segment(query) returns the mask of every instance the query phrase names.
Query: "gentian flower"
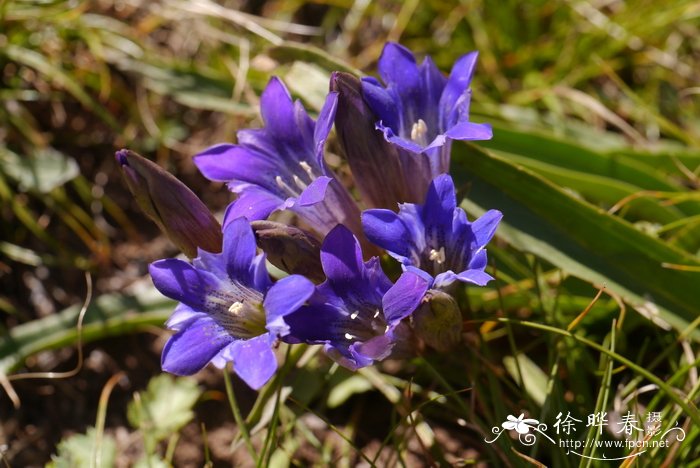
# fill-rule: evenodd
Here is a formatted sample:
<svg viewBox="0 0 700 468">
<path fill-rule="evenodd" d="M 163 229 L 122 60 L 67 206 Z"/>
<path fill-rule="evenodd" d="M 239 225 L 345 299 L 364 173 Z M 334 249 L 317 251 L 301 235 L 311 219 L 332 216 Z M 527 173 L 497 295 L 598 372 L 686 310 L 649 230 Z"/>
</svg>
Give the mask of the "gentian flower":
<svg viewBox="0 0 700 468">
<path fill-rule="evenodd" d="M 401 321 L 414 311 L 427 291 L 428 282 L 420 276 L 409 272 L 403 274 L 393 285 L 383 272 L 376 256 L 364 263 L 360 243 L 346 227 L 339 225 L 328 234 L 321 248 L 321 260 L 327 280 L 317 287 L 316 294 L 298 311 L 285 319 L 291 330 L 285 341 L 324 344 L 327 354 L 342 365 L 352 370 L 369 365 L 374 361 L 388 357 L 406 333 L 402 328 L 407 326 Z"/>
<path fill-rule="evenodd" d="M 261 114 L 266 127 L 254 130 L 246 129 L 238 132 L 238 144 L 220 144 L 209 148 L 195 157 L 194 162 L 205 177 L 214 181 L 226 182 L 231 190 L 239 194 L 238 198 L 228 207 L 224 224 L 243 215 L 250 220 L 266 219 L 272 211 L 291 209 L 323 235 L 338 224 L 343 223 L 360 232 L 359 210 L 348 192 L 338 181 L 323 160 L 324 144 L 332 127 L 337 105 L 337 93 L 329 94 L 316 122 L 309 117 L 300 101 L 293 102 L 289 92 L 280 80 L 273 77 L 261 95 Z"/>
<path fill-rule="evenodd" d="M 464 211 L 456 206 L 456 198 L 454 185 L 450 175 L 442 174 L 430 184 L 424 205 L 410 204 L 399 204 L 399 213 L 384 209 L 365 210 L 362 215 L 363 228 L 368 239 L 384 249 L 401 263 L 405 270 L 420 272 L 432 281 L 431 287 L 435 289 L 445 288 L 454 282 L 459 281 L 483 286 L 493 278 L 484 271 L 487 262 L 486 245 L 494 235 L 502 214 L 496 210 L 490 210 L 472 223 L 468 222 Z"/>
<path fill-rule="evenodd" d="M 251 388 L 258 389 L 270 379 L 278 367 L 272 347 L 279 338 L 289 333 L 285 318 L 299 308 L 313 294 L 314 286 L 307 278 L 296 275 L 286 277 L 273 285 L 266 270 L 264 254 L 257 255 L 254 235 L 247 220 L 240 218 L 229 223 L 224 229 L 223 250 L 219 255 L 199 249 L 199 256 L 190 263 L 176 259 L 159 260 L 150 266 L 150 274 L 157 289 L 164 295 L 180 302 L 166 325 L 177 332 L 166 343 L 162 356 L 162 370 L 179 375 L 192 375 L 211 362 L 221 368 L 229 361 L 233 363 L 234 370 Z"/>
<path fill-rule="evenodd" d="M 386 140 L 397 146 L 412 199 L 399 201 L 421 202 L 430 182 L 439 174 L 449 172 L 451 140 L 486 140 L 492 137 L 491 125 L 469 122 L 469 112 L 471 96 L 470 86 L 476 63 L 477 53 L 472 52 L 461 57 L 454 65 L 448 79 L 444 77 L 430 58 L 426 57 L 422 64 L 418 65 L 412 53 L 403 46 L 389 42 L 384 48 L 378 63 L 378 71 L 386 86 L 382 86 L 379 81 L 371 77 L 363 78 L 362 89 L 364 98 L 377 117 L 376 129 L 382 132 Z"/>
<path fill-rule="evenodd" d="M 134 198 L 146 215 L 150 217 L 178 248 L 190 258 L 196 257 L 198 247 L 212 252 L 220 252 L 222 241 L 221 226 L 201 200 L 184 184 L 175 177 L 151 161 L 130 150 L 123 149 L 116 152 L 115 156 L 127 185 Z"/>
</svg>

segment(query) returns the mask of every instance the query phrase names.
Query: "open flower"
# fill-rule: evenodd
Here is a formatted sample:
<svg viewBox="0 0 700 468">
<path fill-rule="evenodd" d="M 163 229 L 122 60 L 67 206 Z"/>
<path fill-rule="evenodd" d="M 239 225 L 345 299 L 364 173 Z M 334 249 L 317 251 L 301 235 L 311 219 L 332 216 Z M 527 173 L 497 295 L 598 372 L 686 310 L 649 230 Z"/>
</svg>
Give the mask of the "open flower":
<svg viewBox="0 0 700 468">
<path fill-rule="evenodd" d="M 291 209 L 323 235 L 341 222 L 359 231 L 359 210 L 347 191 L 327 168 L 323 159 L 324 144 L 332 126 L 337 104 L 337 93 L 329 94 L 316 122 L 309 117 L 300 101 L 293 102 L 289 92 L 280 80 L 273 77 L 261 95 L 261 112 L 265 127 L 253 130 L 247 129 L 238 132 L 238 144 L 220 144 L 209 148 L 195 157 L 194 162 L 205 177 L 214 181 L 226 182 L 231 190 L 240 195 L 227 209 L 224 224 L 243 215 L 250 220 L 266 219 L 274 210 Z"/>
<path fill-rule="evenodd" d="M 240 218 L 229 223 L 224 230 L 223 251 L 217 255 L 199 249 L 199 256 L 193 260 L 193 264 L 177 259 L 160 260 L 150 265 L 150 274 L 157 289 L 164 295 L 180 302 L 166 325 L 177 332 L 166 343 L 162 356 L 162 370 L 179 375 L 192 375 L 211 362 L 223 368 L 226 362 L 233 362 L 234 371 L 252 388 L 258 389 L 270 379 L 277 369 L 276 359 L 271 348 L 279 338 L 289 333 L 285 318 L 299 308 L 313 294 L 314 286 L 307 278 L 296 275 L 288 276 L 273 285 L 266 270 L 264 254 L 256 255 L 256 244 L 252 230 L 247 220 Z"/>
<path fill-rule="evenodd" d="M 328 234 L 321 249 L 321 260 L 327 280 L 317 287 L 316 294 L 309 300 L 309 304 L 287 318 L 290 332 L 285 341 L 325 344 L 327 353 L 340 364 L 352 370 L 372 364 L 376 360 L 382 360 L 391 354 L 405 326 L 401 321 L 416 309 L 428 288 L 428 282 L 419 275 L 407 272 L 393 285 L 383 272 L 376 256 L 364 263 L 359 242 L 348 229 L 340 224 Z"/>
<path fill-rule="evenodd" d="M 518 416 L 517 418 L 511 415 L 507 415 L 507 421 L 502 423 L 502 427 L 507 430 L 517 430 L 515 431 L 522 435 L 529 433 L 530 429 L 535 428 L 539 423 L 537 419 L 524 418 L 524 413 Z"/>
<path fill-rule="evenodd" d="M 386 86 L 382 86 L 379 81 L 371 77 L 363 78 L 362 89 L 364 98 L 377 117 L 376 128 L 384 134 L 385 139 L 398 147 L 404 172 L 411 177 L 409 187 L 412 193 L 412 200 L 400 200 L 418 202 L 423 199 L 428 185 L 436 176 L 449 171 L 451 140 L 485 140 L 493 137 L 490 125 L 469 122 L 469 112 L 471 96 L 470 86 L 478 55 L 475 51 L 462 56 L 454 65 L 448 79 L 444 77 L 430 58 L 426 57 L 422 64 L 418 65 L 411 51 L 396 43 L 387 43 L 378 62 L 378 71 Z"/>
<path fill-rule="evenodd" d="M 454 185 L 451 176 L 444 174 L 437 177 L 430 185 L 423 205 L 411 204 L 399 204 L 399 213 L 384 209 L 365 210 L 361 216 L 365 234 L 370 241 L 385 249 L 407 269 L 412 271 L 421 270 L 432 279 L 432 288 L 437 289 L 444 288 L 456 281 L 466 282 L 482 286 L 494 278 L 484 272 L 487 262 L 486 245 L 494 235 L 502 214 L 496 210 L 490 210 L 472 223 L 467 221 L 466 213 L 456 206 L 456 198 Z"/>
</svg>

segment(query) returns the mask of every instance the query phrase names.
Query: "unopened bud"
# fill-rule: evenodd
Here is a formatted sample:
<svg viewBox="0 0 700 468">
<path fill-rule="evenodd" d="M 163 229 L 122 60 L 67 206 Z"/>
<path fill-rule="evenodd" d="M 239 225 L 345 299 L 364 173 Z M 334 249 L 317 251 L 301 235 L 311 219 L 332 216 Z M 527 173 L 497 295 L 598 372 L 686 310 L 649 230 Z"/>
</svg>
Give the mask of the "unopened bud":
<svg viewBox="0 0 700 468">
<path fill-rule="evenodd" d="M 182 252 L 191 258 L 197 257 L 197 247 L 210 252 L 220 252 L 222 248 L 222 235 L 221 226 L 204 204 L 185 184 L 156 164 L 127 149 L 123 149 L 116 152 L 116 158 L 128 187 L 140 207 L 158 226 Z"/>
<path fill-rule="evenodd" d="M 458 304 L 452 296 L 439 290 L 428 290 L 421 304 L 412 316 L 414 330 L 416 335 L 432 347 L 443 352 L 447 351 L 461 341 L 462 321 L 461 314 Z"/>
<path fill-rule="evenodd" d="M 293 274 L 299 274 L 305 276 L 315 283 L 321 283 L 325 278 L 320 259 L 320 242 L 311 234 L 298 228 L 271 221 L 253 221 L 251 224 L 259 247 L 265 252 L 270 263 L 288 273 Z"/>
</svg>

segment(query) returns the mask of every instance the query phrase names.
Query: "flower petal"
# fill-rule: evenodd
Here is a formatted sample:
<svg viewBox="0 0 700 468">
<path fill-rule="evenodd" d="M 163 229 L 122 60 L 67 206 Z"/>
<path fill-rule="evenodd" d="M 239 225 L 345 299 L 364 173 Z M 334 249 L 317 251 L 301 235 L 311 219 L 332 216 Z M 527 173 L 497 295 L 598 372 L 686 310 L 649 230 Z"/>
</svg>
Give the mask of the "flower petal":
<svg viewBox="0 0 700 468">
<path fill-rule="evenodd" d="M 503 216 L 501 212 L 497 210 L 490 210 L 472 223 L 472 228 L 475 238 L 475 247 L 478 248 L 484 247 L 491 239 L 495 233 L 499 223 Z"/>
<path fill-rule="evenodd" d="M 384 209 L 365 210 L 362 214 L 362 222 L 363 230 L 367 238 L 373 243 L 380 247 L 399 255 L 406 257 L 410 257 L 411 234 L 402 220 L 397 214 L 392 211 Z"/>
<path fill-rule="evenodd" d="M 302 193 L 297 200 L 297 203 L 301 206 L 309 206 L 323 201 L 326 196 L 326 190 L 333 179 L 331 177 L 321 176 L 313 181 Z"/>
<path fill-rule="evenodd" d="M 363 264 L 361 249 L 359 243 L 353 234 L 344 225 L 339 225 L 329 232 L 324 241 L 321 250 L 321 259 L 326 277 L 331 281 L 335 283 L 352 282 L 357 278 L 362 276 Z"/>
<path fill-rule="evenodd" d="M 269 192 L 251 187 L 243 192 L 238 198 L 227 207 L 224 217 L 224 227 L 233 220 L 237 218 L 244 217 L 251 221 L 265 219 L 274 211 L 284 204 L 284 200 Z"/>
<path fill-rule="evenodd" d="M 361 83 L 362 95 L 365 101 L 375 116 L 374 123 L 379 120 L 388 128 L 394 128 L 398 129 L 400 124 L 400 102 L 395 101 L 389 93 L 381 85 L 378 81 L 370 77 L 363 77 Z"/>
<path fill-rule="evenodd" d="M 256 253 L 256 244 L 253 232 L 247 219 L 243 218 L 237 218 L 229 223 L 224 230 L 224 236 L 223 257 L 226 262 L 228 275 L 231 280 L 238 281 L 242 281 L 248 286 L 253 286 L 254 282 L 251 273 L 250 268 Z"/>
<path fill-rule="evenodd" d="M 491 139 L 493 135 L 491 124 L 481 124 L 469 122 L 461 122 L 448 129 L 445 136 L 455 140 L 487 140 Z"/>
<path fill-rule="evenodd" d="M 440 107 L 444 125 L 450 125 L 455 122 L 446 122 L 449 113 L 462 95 L 469 90 L 476 65 L 478 54 L 477 52 L 471 52 L 458 59 L 454 64 L 440 101 Z"/>
<path fill-rule="evenodd" d="M 171 337 L 164 347 L 161 360 L 161 366 L 164 371 L 178 375 L 192 375 L 200 370 L 226 346 L 235 339 L 213 320 L 207 316 L 194 321 Z"/>
<path fill-rule="evenodd" d="M 270 340 L 269 335 L 265 334 L 250 339 L 237 341 L 231 348 L 231 356 L 236 374 L 253 389 L 257 390 L 267 383 L 277 370 L 277 362 L 273 351 L 270 346 Z"/>
<path fill-rule="evenodd" d="M 196 319 L 207 316 L 204 312 L 200 312 L 195 310 L 183 303 L 179 303 L 165 324 L 167 328 L 178 331 L 187 326 L 188 323 Z"/>
<path fill-rule="evenodd" d="M 311 296 L 315 290 L 315 285 L 305 277 L 298 275 L 292 275 L 277 281 L 268 291 L 263 303 L 266 312 L 267 320 L 267 324 L 266 328 L 275 336 L 281 337 L 289 334 L 289 325 L 285 322 L 284 317 L 298 310 Z"/>
<path fill-rule="evenodd" d="M 201 308 L 207 291 L 212 286 L 211 280 L 201 273 L 188 263 L 177 259 L 166 259 L 154 262 L 149 267 L 149 272 L 155 286 L 163 295 L 197 309 Z"/>
<path fill-rule="evenodd" d="M 402 274 L 394 285 L 387 291 L 382 300 L 383 308 L 386 321 L 389 326 L 394 326 L 414 312 L 419 305 L 430 285 L 430 281 L 412 272 L 408 271 Z"/>
<path fill-rule="evenodd" d="M 338 104 L 338 92 L 330 92 L 326 98 L 324 105 L 319 113 L 314 130 L 314 144 L 318 158 L 319 158 L 318 164 L 323 167 L 323 147 L 333 125 Z"/>
<path fill-rule="evenodd" d="M 286 87 L 279 78 L 273 76 L 268 83 L 260 98 L 260 108 L 267 132 L 285 141 L 295 139 L 298 132 L 296 128 L 297 121 L 296 116 L 295 107 L 290 94 Z"/>
<path fill-rule="evenodd" d="M 445 231 L 451 230 L 453 215 L 456 205 L 456 201 L 455 188 L 451 177 L 446 174 L 441 174 L 433 180 L 428 190 L 423 211 L 423 219 L 427 230 L 434 229 L 442 229 L 444 225 L 449 225 Z"/>
</svg>

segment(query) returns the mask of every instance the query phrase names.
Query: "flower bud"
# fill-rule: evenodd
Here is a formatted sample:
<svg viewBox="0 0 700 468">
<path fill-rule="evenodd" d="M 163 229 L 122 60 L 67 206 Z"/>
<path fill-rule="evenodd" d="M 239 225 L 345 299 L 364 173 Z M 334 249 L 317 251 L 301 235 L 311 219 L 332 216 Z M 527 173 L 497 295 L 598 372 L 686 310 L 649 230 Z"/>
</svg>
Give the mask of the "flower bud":
<svg viewBox="0 0 700 468">
<path fill-rule="evenodd" d="M 121 168 L 126 184 L 137 202 L 146 215 L 150 217 L 178 248 L 190 258 L 197 257 L 197 247 L 212 253 L 220 252 L 222 248 L 222 235 L 221 226 L 204 204 L 186 185 L 156 164 L 127 149 L 116 151 L 116 159 Z"/>
<path fill-rule="evenodd" d="M 416 335 L 432 347 L 443 352 L 447 351 L 461 341 L 462 321 L 460 309 L 452 296 L 444 292 L 431 289 L 426 294 L 422 303 L 414 313 L 412 317 L 413 325 Z"/>
<path fill-rule="evenodd" d="M 361 81 L 351 74 L 340 72 L 334 72 L 331 77 L 330 90 L 338 92 L 338 106 L 335 117 L 336 132 L 357 184 L 369 206 L 396 210 L 398 202 L 414 201 L 409 198 L 409 192 L 405 186 L 401 163 L 396 146 L 386 141 L 382 133 L 376 130 L 375 123 L 378 119 L 363 99 Z"/>
<path fill-rule="evenodd" d="M 286 272 L 305 276 L 315 283 L 321 283 L 325 278 L 320 259 L 320 242 L 311 234 L 298 228 L 271 221 L 252 221 L 251 225 L 254 231 L 258 246 L 265 252 L 270 263 Z"/>
</svg>

